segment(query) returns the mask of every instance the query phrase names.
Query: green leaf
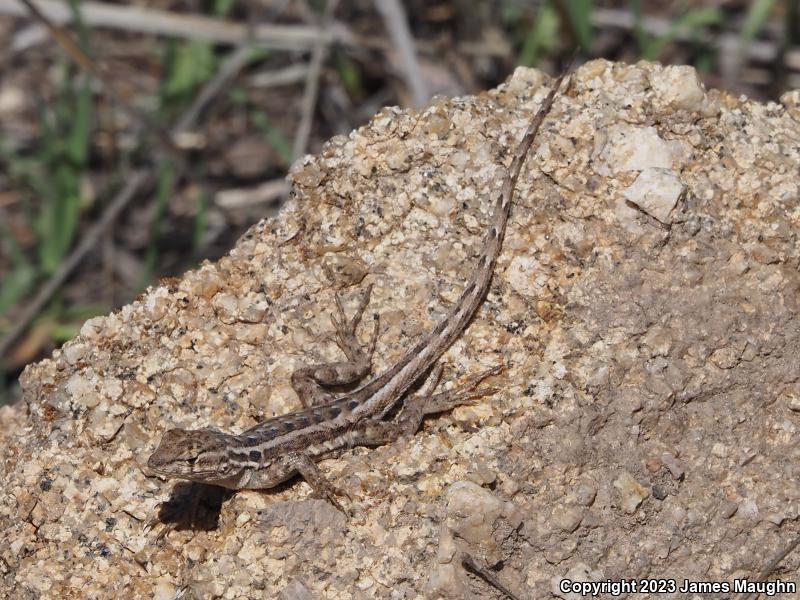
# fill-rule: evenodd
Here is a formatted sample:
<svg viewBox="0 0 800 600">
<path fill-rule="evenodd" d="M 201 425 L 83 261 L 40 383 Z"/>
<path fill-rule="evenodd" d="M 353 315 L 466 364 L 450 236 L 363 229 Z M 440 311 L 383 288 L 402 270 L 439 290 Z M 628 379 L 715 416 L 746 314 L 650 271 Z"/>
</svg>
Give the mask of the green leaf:
<svg viewBox="0 0 800 600">
<path fill-rule="evenodd" d="M 337 53 L 336 58 L 336 65 L 339 77 L 347 92 L 350 97 L 360 97 L 363 93 L 363 86 L 360 71 L 356 63 L 342 53 Z"/>
<path fill-rule="evenodd" d="M 248 96 L 246 90 L 239 86 L 233 86 L 228 92 L 229 97 L 235 104 L 240 105 L 246 105 L 248 102 Z"/>
<path fill-rule="evenodd" d="M 28 261 L 16 240 L 4 224 L 0 222 L 0 241 L 10 259 L 12 269 L 0 277 L 0 314 L 4 314 L 9 309 L 32 291 L 37 277 L 37 272 L 33 265 Z"/>
<path fill-rule="evenodd" d="M 75 100 L 73 117 L 70 134 L 66 142 L 66 154 L 76 167 L 82 170 L 85 168 L 88 158 L 90 146 L 92 101 L 90 82 L 88 78 L 84 77 L 81 87 Z"/>
<path fill-rule="evenodd" d="M 156 188 L 155 209 L 145 260 L 145 271 L 143 275 L 145 280 L 141 282 L 142 286 L 151 278 L 154 271 L 158 252 L 158 244 L 161 238 L 162 228 L 168 205 L 169 199 L 172 195 L 174 187 L 174 169 L 172 163 L 168 160 L 163 160 L 160 165 Z"/>
<path fill-rule="evenodd" d="M 80 304 L 72 306 L 66 306 L 60 311 L 62 319 L 69 320 L 73 320 L 84 321 L 95 316 L 107 315 L 112 309 L 112 307 L 106 304 L 99 303 L 97 304 Z"/>
<path fill-rule="evenodd" d="M 684 15 L 680 17 L 674 22 L 673 27 L 676 32 L 680 32 L 684 28 L 694 31 L 712 25 L 720 24 L 723 20 L 723 14 L 717 7 L 709 7 L 705 8 L 695 9 L 689 11 Z"/>
<path fill-rule="evenodd" d="M 267 115 L 263 111 L 253 110 L 250 114 L 250 118 L 254 124 L 264 135 L 267 141 L 278 153 L 285 164 L 291 164 L 293 151 L 290 143 L 280 131 L 272 125 Z"/>
<path fill-rule="evenodd" d="M 577 42 L 581 49 L 590 53 L 593 44 L 591 19 L 593 3 L 593 0 L 562 0 L 562 7 L 569 21 Z"/>
<path fill-rule="evenodd" d="M 59 344 L 63 343 L 77 336 L 81 329 L 81 325 L 74 323 L 68 323 L 54 322 L 49 329 L 50 338 L 55 342 Z"/>
<path fill-rule="evenodd" d="M 264 60 L 269 57 L 272 53 L 270 49 L 265 47 L 255 46 L 250 50 L 250 52 L 246 62 L 251 63 Z"/>
<path fill-rule="evenodd" d="M 539 11 L 525 39 L 523 46 L 517 59 L 517 64 L 523 66 L 533 66 L 537 63 L 542 54 L 555 47 L 558 41 L 559 17 L 553 6 L 547 1 Z"/>
<path fill-rule="evenodd" d="M 169 66 L 167 77 L 163 87 L 163 92 L 167 99 L 171 101 L 185 98 L 193 93 L 197 87 L 205 82 L 214 74 L 217 64 L 212 45 L 207 42 L 194 40 L 186 43 L 176 45 Z"/>
<path fill-rule="evenodd" d="M 214 7 L 214 14 L 219 17 L 223 17 L 227 16 L 233 7 L 234 3 L 234 0 L 216 0 Z"/>
<path fill-rule="evenodd" d="M 667 33 L 658 38 L 648 37 L 644 31 L 637 32 L 637 37 L 640 37 L 640 47 L 642 58 L 649 60 L 656 60 L 665 46 L 671 43 L 680 35 L 684 33 L 692 37 L 698 36 L 706 27 L 723 22 L 723 13 L 715 7 L 709 7 L 690 10 L 673 21 Z M 640 13 L 637 11 L 637 22 Z"/>
<path fill-rule="evenodd" d="M 745 48 L 755 37 L 764 25 L 775 4 L 774 0 L 754 0 L 750 5 L 743 25 L 741 35 L 742 47 Z"/>
</svg>

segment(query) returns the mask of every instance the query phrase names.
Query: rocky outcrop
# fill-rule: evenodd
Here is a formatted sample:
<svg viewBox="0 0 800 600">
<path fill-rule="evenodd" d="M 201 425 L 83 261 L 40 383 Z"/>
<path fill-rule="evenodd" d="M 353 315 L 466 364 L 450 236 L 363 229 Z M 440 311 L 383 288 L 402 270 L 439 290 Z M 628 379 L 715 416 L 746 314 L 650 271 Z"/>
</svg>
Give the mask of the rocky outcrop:
<svg viewBox="0 0 800 600">
<path fill-rule="evenodd" d="M 445 356 L 450 381 L 504 362 L 500 393 L 429 421 L 417 436 L 375 449 L 357 449 L 320 467 L 353 497 L 349 520 L 297 480 L 270 492 L 241 492 L 203 510 L 211 525 L 172 531 L 161 539 L 143 527 L 162 503 L 198 490 L 144 475 L 143 465 L 165 430 L 174 426 L 241 430 L 264 418 L 300 407 L 288 381 L 292 370 L 305 363 L 338 358 L 328 316 L 336 290 L 353 303 L 360 287 L 373 283 L 371 310 L 382 316 L 375 369 L 384 370 L 443 315 L 467 279 L 510 153 L 546 91 L 543 74 L 520 68 L 506 84 L 479 96 L 436 101 L 418 113 L 385 108 L 371 123 L 294 166 L 292 199 L 277 218 L 255 225 L 226 257 L 155 289 L 113 315 L 87 321 L 78 337 L 23 375 L 25 405 L 0 411 L 1 485 L 0 497 L 0 587 L 12 598 L 261 598 L 337 598 L 494 597 L 485 583 L 464 571 L 456 558 L 466 550 L 496 569 L 497 577 L 526 597 L 573 597 L 558 582 L 647 577 L 726 581 L 756 574 L 798 534 L 800 506 L 799 252 L 800 92 L 766 105 L 704 89 L 692 68 L 593 61 L 576 70 L 569 93 L 559 98 L 525 166 L 492 290 L 469 329 Z M 792 553 L 770 578 L 792 579 L 800 560 Z"/>
</svg>

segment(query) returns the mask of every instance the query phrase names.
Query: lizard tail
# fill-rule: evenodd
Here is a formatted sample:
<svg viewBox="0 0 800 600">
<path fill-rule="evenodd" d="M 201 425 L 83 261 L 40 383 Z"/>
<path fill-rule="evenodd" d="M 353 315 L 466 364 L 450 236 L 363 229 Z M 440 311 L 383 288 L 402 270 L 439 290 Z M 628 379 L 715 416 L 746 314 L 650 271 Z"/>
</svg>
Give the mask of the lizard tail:
<svg viewBox="0 0 800 600">
<path fill-rule="evenodd" d="M 352 412 L 374 415 L 384 415 L 411 385 L 426 371 L 430 368 L 461 333 L 480 305 L 490 285 L 496 262 L 501 250 L 517 181 L 529 150 L 545 118 L 551 109 L 562 82 L 570 69 L 566 69 L 555 81 L 552 88 L 531 122 L 516 149 L 496 202 L 491 226 L 485 236 L 483 246 L 474 271 L 461 295 L 451 310 L 428 335 L 407 352 L 392 368 L 367 383 L 351 395 L 364 398 L 363 403 Z"/>
</svg>

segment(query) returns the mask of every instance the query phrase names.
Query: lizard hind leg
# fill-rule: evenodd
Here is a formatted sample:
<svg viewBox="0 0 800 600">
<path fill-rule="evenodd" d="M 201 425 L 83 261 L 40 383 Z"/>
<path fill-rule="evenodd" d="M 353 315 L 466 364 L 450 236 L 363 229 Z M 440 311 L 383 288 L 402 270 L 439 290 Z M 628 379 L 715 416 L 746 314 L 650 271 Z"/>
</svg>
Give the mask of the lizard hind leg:
<svg viewBox="0 0 800 600">
<path fill-rule="evenodd" d="M 450 410 L 461 405 L 474 404 L 477 399 L 498 392 L 500 388 L 490 386 L 479 387 L 480 383 L 485 379 L 500 372 L 503 366 L 497 366 L 471 376 L 455 388 L 434 394 L 432 393 L 441 374 L 441 367 L 436 368 L 420 392 L 406 399 L 400 413 L 392 420 L 373 419 L 364 423 L 358 434 L 353 436 L 352 445 L 376 446 L 389 443 L 403 436 L 411 436 L 419 429 L 425 416 Z"/>
<path fill-rule="evenodd" d="M 325 387 L 351 384 L 369 375 L 371 371 L 371 363 L 378 335 L 379 327 L 378 317 L 374 314 L 372 334 L 367 345 L 363 347 L 358 339 L 356 332 L 365 310 L 369 303 L 372 285 L 368 285 L 362 293 L 356 311 L 351 319 L 347 319 L 339 294 L 335 297 L 336 311 L 330 315 L 334 328 L 334 341 L 346 356 L 347 360 L 338 362 L 317 364 L 301 368 L 293 372 L 290 382 L 305 408 L 328 403 L 335 399 L 336 395 Z"/>
</svg>

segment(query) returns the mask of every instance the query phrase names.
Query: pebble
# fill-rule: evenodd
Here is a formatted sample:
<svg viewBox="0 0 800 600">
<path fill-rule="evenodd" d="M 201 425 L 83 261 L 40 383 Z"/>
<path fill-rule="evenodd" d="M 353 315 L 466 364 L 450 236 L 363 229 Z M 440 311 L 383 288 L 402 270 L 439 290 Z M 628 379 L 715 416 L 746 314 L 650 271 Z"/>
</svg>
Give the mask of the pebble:
<svg viewBox="0 0 800 600">
<path fill-rule="evenodd" d="M 627 513 L 631 514 L 635 512 L 643 501 L 649 496 L 649 491 L 637 481 L 628 472 L 623 472 L 618 477 L 613 484 L 618 491 L 622 508 Z"/>
</svg>

